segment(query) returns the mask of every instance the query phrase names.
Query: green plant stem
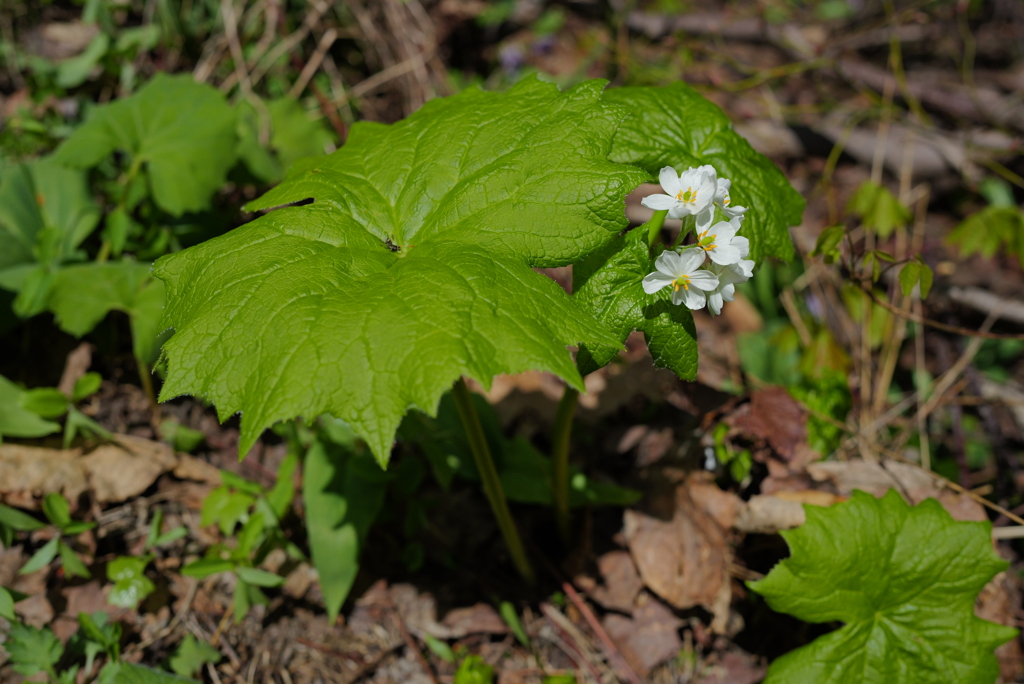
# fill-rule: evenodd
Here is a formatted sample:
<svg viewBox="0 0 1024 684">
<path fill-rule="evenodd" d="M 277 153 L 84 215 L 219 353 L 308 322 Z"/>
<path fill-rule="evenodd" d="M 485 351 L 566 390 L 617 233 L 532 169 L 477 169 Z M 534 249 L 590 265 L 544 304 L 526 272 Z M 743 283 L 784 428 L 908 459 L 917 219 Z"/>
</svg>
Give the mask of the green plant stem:
<svg viewBox="0 0 1024 684">
<path fill-rule="evenodd" d="M 559 530 L 564 542 L 568 544 L 570 540 L 569 483 L 569 454 L 573 421 L 578 403 L 579 391 L 570 386 L 566 385 L 556 413 L 553 436 L 552 468 L 553 482 L 553 494 Z"/>
<path fill-rule="evenodd" d="M 136 354 L 135 358 L 142 387 L 149 401 L 153 415 L 153 423 L 158 425 L 160 412 L 151 377 L 151 373 L 147 364 Z"/>
<path fill-rule="evenodd" d="M 690 232 L 690 231 L 694 229 L 696 225 L 696 216 L 684 216 L 682 219 L 682 223 L 680 231 L 676 239 L 670 248 L 674 250 L 679 247 Z"/>
<path fill-rule="evenodd" d="M 132 184 L 141 169 L 143 161 L 141 157 L 136 157 L 132 162 L 124 177 L 122 192 L 117 204 L 117 208 L 127 211 L 127 205 Z M 112 244 L 110 238 L 106 236 L 106 231 L 95 262 L 101 263 L 105 262 L 110 256 L 112 249 Z"/>
<path fill-rule="evenodd" d="M 648 228 L 648 243 L 652 248 L 660 233 L 661 229 L 667 216 L 668 210 L 664 210 L 660 211 L 655 211 L 653 215 L 647 224 Z"/>
<path fill-rule="evenodd" d="M 533 584 L 535 580 L 535 575 L 510 512 L 489 447 L 469 390 L 461 377 L 455 384 L 452 391 L 455 402 L 469 442 L 476 466 L 482 481 L 482 485 L 517 570 L 528 583 Z"/>
</svg>

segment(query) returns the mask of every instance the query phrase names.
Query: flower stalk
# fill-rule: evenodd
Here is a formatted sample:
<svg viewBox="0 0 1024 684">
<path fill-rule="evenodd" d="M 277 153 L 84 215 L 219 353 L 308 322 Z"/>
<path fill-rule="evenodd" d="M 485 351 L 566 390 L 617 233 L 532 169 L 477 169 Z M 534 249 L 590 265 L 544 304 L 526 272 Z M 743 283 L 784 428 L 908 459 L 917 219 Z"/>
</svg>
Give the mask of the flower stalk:
<svg viewBox="0 0 1024 684">
<path fill-rule="evenodd" d="M 515 566 L 525 581 L 530 584 L 535 583 L 536 576 L 526 554 L 522 541 L 511 515 L 489 447 L 469 390 L 462 377 L 455 384 L 452 391 L 459 415 L 466 433 L 476 466 L 481 478 L 482 485 Z"/>
<path fill-rule="evenodd" d="M 553 436 L 552 467 L 552 480 L 553 494 L 559 531 L 564 542 L 568 544 L 571 538 L 571 521 L 569 509 L 569 454 L 573 421 L 578 403 L 579 391 L 570 386 L 566 385 L 556 413 Z"/>
</svg>

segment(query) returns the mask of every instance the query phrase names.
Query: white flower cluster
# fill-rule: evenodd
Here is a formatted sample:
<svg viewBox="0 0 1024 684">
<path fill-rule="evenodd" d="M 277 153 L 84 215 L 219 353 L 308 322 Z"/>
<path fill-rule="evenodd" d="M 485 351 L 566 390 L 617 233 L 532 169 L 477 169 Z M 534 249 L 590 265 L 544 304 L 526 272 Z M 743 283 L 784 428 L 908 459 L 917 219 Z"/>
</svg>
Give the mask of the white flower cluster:
<svg viewBox="0 0 1024 684">
<path fill-rule="evenodd" d="M 652 294 L 666 287 L 672 287 L 671 303 L 696 310 L 707 306 L 712 315 L 719 315 L 725 301 L 734 301 L 735 285 L 751 278 L 755 262 L 746 258 L 749 253 L 749 239 L 737 235 L 748 208 L 731 205 L 729 192 L 732 181 L 718 178 L 716 170 L 710 164 L 691 168 L 680 174 L 671 166 L 661 169 L 659 181 L 666 194 L 654 194 L 643 199 L 642 205 L 655 210 L 667 210 L 670 218 L 695 217 L 697 242 L 678 251 L 671 249 L 664 251 L 655 262 L 656 270 L 642 279 L 645 293 Z M 727 220 L 714 222 L 716 207 Z"/>
</svg>

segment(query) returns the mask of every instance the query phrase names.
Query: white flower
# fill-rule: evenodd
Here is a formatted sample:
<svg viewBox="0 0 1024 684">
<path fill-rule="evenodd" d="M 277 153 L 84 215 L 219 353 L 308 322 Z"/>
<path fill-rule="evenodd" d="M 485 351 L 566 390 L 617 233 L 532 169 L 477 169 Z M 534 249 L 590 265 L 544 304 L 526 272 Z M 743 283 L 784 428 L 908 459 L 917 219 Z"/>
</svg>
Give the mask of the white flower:
<svg viewBox="0 0 1024 684">
<path fill-rule="evenodd" d="M 703 250 L 714 263 L 722 265 L 737 264 L 749 251 L 749 241 L 745 238 L 736 235 L 740 222 L 736 220 L 727 222 L 723 221 L 710 225 L 710 219 L 704 224 L 697 223 L 697 248 Z"/>
<path fill-rule="evenodd" d="M 706 302 L 705 292 L 714 290 L 719 284 L 718 277 L 711 272 L 700 268 L 704 261 L 704 251 L 690 248 L 680 253 L 670 250 L 662 252 L 655 264 L 657 270 L 645 276 L 642 282 L 644 291 L 649 295 L 671 285 L 673 291 L 671 300 L 674 305 L 684 304 L 691 309 L 696 310 L 704 307 Z"/>
<path fill-rule="evenodd" d="M 744 282 L 751 277 L 754 262 L 749 260 L 730 265 L 711 264 L 709 271 L 718 277 L 718 284 L 715 289 L 707 293 L 707 307 L 712 315 L 719 315 L 725 302 L 730 302 L 734 300 L 736 284 Z M 745 267 L 749 263 L 749 269 Z"/>
<path fill-rule="evenodd" d="M 655 210 L 668 210 L 668 218 L 679 219 L 685 216 L 702 214 L 708 216 L 713 212 L 713 206 L 717 184 L 717 175 L 713 167 L 707 165 L 697 168 L 690 168 L 679 175 L 673 167 L 664 167 L 660 172 L 659 178 L 662 189 L 668 194 L 655 194 L 642 199 L 642 205 Z"/>
<path fill-rule="evenodd" d="M 720 208 L 729 220 L 737 219 L 742 220 L 743 214 L 747 211 L 746 207 L 731 204 L 730 190 L 731 186 L 731 180 L 727 179 L 716 179 L 716 188 L 714 198 L 714 204 Z"/>
</svg>

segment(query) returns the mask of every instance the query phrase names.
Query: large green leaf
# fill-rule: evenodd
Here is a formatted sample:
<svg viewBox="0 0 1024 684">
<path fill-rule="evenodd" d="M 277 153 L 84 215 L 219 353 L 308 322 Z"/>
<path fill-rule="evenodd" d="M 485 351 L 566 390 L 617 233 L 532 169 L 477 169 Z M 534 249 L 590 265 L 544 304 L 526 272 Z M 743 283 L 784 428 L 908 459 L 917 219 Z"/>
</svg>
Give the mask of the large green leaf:
<svg viewBox="0 0 1024 684">
<path fill-rule="evenodd" d="M 648 296 L 641 286 L 642 278 L 654 270 L 644 230 L 634 230 L 624 236 L 618 237 L 574 266 L 573 272 L 574 300 L 611 329 L 619 340 L 624 340 L 634 330 L 642 330 L 656 366 L 672 369 L 681 378 L 692 380 L 697 375 L 698 355 L 695 326 L 691 312 L 684 306 L 671 305 L 669 288 Z M 615 357 L 621 347 L 616 345 L 582 345 L 576 359 L 580 372 L 586 374 L 606 365 Z"/>
<path fill-rule="evenodd" d="M 308 451 L 305 458 L 303 477 L 303 499 L 306 509 L 306 522 L 312 559 L 317 570 L 329 622 L 333 623 L 350 591 L 359 568 L 359 556 L 368 532 L 383 505 L 388 476 L 366 466 L 374 464 L 371 459 L 358 456 L 348 450 L 317 441 Z"/>
<path fill-rule="evenodd" d="M 679 83 L 666 87 L 629 87 L 609 90 L 604 99 L 628 106 L 632 114 L 622 125 L 616 135 L 610 160 L 641 166 L 654 177 L 663 166 L 674 166 L 677 170 L 709 164 L 715 168 L 719 178 L 732 179 L 731 193 L 732 204 L 749 207 L 740 234 L 750 239 L 750 258 L 759 261 L 768 256 L 789 260 L 794 255 L 788 227 L 800 223 L 805 203 L 778 168 L 767 158 L 753 150 L 747 141 L 734 131 L 728 118 L 720 109 L 689 86 Z"/>
<path fill-rule="evenodd" d="M 993 551 L 989 522 L 955 522 L 934 498 L 910 508 L 894 489 L 880 500 L 856 490 L 850 501 L 828 509 L 805 505 L 807 521 L 802 527 L 782 533 L 793 555 L 777 565 L 765 579 L 749 586 L 764 596 L 771 608 L 813 623 L 841 621 L 845 626 L 773 661 L 765 684 L 859 684 L 870 681 L 891 684 L 993 684 L 1000 670 L 992 650 L 1018 633 L 1013 629 L 985 621 L 973 615 L 976 595 L 994 575 L 1009 566 Z"/>
<path fill-rule="evenodd" d="M 54 313 L 59 327 L 66 332 L 79 337 L 88 333 L 112 310 L 121 311 L 129 315 L 135 355 L 147 363 L 155 359 L 163 312 L 165 286 L 162 281 L 152 278 L 150 264 L 122 261 L 69 266 L 56 272 L 47 307 Z"/>
<path fill-rule="evenodd" d="M 236 150 L 236 116 L 223 94 L 213 87 L 195 82 L 190 74 L 171 76 L 159 73 L 134 95 L 93 109 L 87 119 L 56 152 L 57 161 L 79 168 L 93 167 L 115 151 L 126 152 L 135 161 L 144 165 L 154 199 L 161 208 L 174 215 L 205 209 L 213 192 L 223 184 L 227 171 L 234 165 Z"/>
<path fill-rule="evenodd" d="M 37 414 L 24 408 L 22 401 L 24 390 L 0 375 L 0 437 L 34 438 L 54 433 L 60 429 L 59 424 L 44 419 Z"/>
<path fill-rule="evenodd" d="M 410 406 L 434 412 L 441 394 L 461 375 L 472 376 L 488 387 L 494 375 L 534 369 L 554 372 L 578 387 L 582 383 L 565 345 L 618 343 L 605 328 L 575 306 L 554 283 L 530 267 L 567 264 L 604 245 L 625 226 L 624 196 L 647 176 L 640 170 L 605 160 L 624 110 L 601 101 L 602 82 L 587 82 L 565 93 L 538 80 L 525 80 L 503 95 L 470 89 L 455 97 L 431 101 L 411 117 L 394 125 L 356 123 L 347 144 L 331 156 L 298 161 L 283 184 L 249 207 L 263 209 L 313 198 L 313 203 L 280 209 L 223 236 L 157 261 L 156 274 L 168 283 L 167 321 L 176 331 L 164 348 L 169 368 L 162 398 L 195 392 L 216 403 L 222 419 L 242 410 L 241 453 L 245 453 L 265 427 L 280 419 L 329 413 L 347 421 L 367 442 L 382 465 L 387 462 L 395 429 Z"/>
</svg>

